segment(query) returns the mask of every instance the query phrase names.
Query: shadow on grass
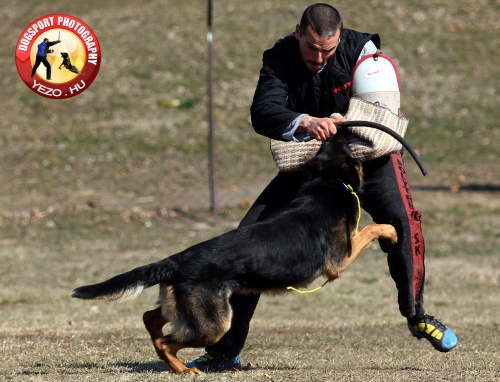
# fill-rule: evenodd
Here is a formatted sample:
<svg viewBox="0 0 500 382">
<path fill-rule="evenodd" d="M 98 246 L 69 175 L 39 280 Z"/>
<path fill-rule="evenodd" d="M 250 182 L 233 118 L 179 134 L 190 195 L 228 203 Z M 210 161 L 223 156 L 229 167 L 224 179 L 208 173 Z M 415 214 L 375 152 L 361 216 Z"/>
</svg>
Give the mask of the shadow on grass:
<svg viewBox="0 0 500 382">
<path fill-rule="evenodd" d="M 373 366 L 371 367 L 366 367 L 366 370 L 385 371 L 414 371 L 421 372 L 425 371 L 425 369 L 416 367 L 412 367 L 408 366 L 404 367 L 385 367 Z"/>
<path fill-rule="evenodd" d="M 500 192 L 500 185 L 484 184 L 469 184 L 467 185 L 459 185 L 455 191 L 453 192 L 457 193 L 464 192 Z M 451 187 L 447 186 L 418 186 L 418 185 L 411 188 L 415 190 L 426 191 L 435 191 L 448 192 L 452 192 Z"/>
<path fill-rule="evenodd" d="M 166 364 L 161 361 L 155 362 L 148 362 L 144 363 L 136 362 L 118 362 L 111 365 L 119 368 L 128 372 L 134 373 L 153 372 L 157 373 L 170 371 Z M 280 367 L 273 366 L 255 365 L 248 364 L 243 366 L 241 372 L 254 371 L 260 370 L 263 371 L 287 371 L 298 370 L 297 368 L 288 366 Z M 236 370 L 231 371 L 227 371 L 217 372 L 218 371 L 207 372 L 207 374 L 224 374 L 228 373 L 239 372 Z"/>
<path fill-rule="evenodd" d="M 86 370 L 98 369 L 102 371 L 109 368 L 118 369 L 122 371 L 126 371 L 128 373 L 155 373 L 168 372 L 169 368 L 163 362 L 159 361 L 154 361 L 150 362 L 118 362 L 114 363 L 102 364 L 94 362 L 87 362 L 68 364 L 66 369 L 88 369 Z M 70 374 L 73 372 L 69 372 Z"/>
<path fill-rule="evenodd" d="M 114 366 L 118 368 L 125 369 L 129 372 L 139 373 L 150 372 L 169 372 L 169 368 L 161 361 L 153 361 L 149 362 L 119 362 L 112 364 Z"/>
<path fill-rule="evenodd" d="M 60 371 L 61 374 L 74 374 L 74 369 L 84 369 L 89 370 L 98 369 L 102 371 L 109 368 L 118 369 L 122 372 L 133 373 L 169 373 L 170 369 L 161 361 L 153 361 L 151 362 L 120 362 L 105 364 L 100 364 L 93 362 L 85 362 L 67 365 L 68 370 L 73 369 L 73 371 Z M 288 371 L 299 370 L 295 367 L 286 366 L 280 367 L 274 366 L 254 365 L 248 364 L 244 366 L 240 372 L 261 371 Z M 26 375 L 31 375 L 48 374 L 48 372 L 42 373 L 38 370 L 32 370 L 30 371 L 26 370 L 21 374 Z M 216 374 L 239 373 L 235 370 L 233 371 L 211 372 L 207 372 L 207 374 Z"/>
</svg>

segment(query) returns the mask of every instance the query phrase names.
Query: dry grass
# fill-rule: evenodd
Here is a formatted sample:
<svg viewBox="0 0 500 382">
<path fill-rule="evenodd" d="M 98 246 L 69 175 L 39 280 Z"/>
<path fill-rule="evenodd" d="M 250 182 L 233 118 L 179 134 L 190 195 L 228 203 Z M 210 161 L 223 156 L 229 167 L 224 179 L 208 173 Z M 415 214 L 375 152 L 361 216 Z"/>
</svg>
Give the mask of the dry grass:
<svg viewBox="0 0 500 382">
<path fill-rule="evenodd" d="M 226 0 L 214 2 L 216 151 L 218 195 L 221 208 L 219 226 L 213 226 L 207 207 L 205 80 L 205 8 L 182 0 L 21 2 L 6 0 L 0 8 L 0 49 L 11 53 L 20 33 L 30 21 L 46 13 L 71 13 L 90 25 L 100 40 L 103 56 L 101 71 L 90 89 L 70 100 L 57 102 L 33 95 L 17 77 L 13 54 L 1 54 L 0 135 L 0 343 L 1 354 L 0 379 L 10 381 L 175 381 L 492 381 L 500 379 L 498 348 L 500 316 L 498 241 L 500 237 L 499 172 L 497 160 L 500 153 L 497 103 L 500 18 L 497 1 L 382 1 L 338 3 L 348 27 L 381 33 L 385 52 L 397 61 L 402 77 L 404 113 L 411 119 L 407 137 L 430 171 L 424 179 L 409 158 L 408 165 L 417 207 L 422 209 L 427 249 L 426 308 L 456 330 L 462 343 L 450 354 L 438 354 L 427 343 L 412 339 L 397 310 L 395 289 L 382 254 L 375 246 L 334 284 L 310 296 L 264 297 L 259 305 L 244 352 L 245 372 L 195 377 L 171 375 L 156 357 L 141 322 L 141 313 L 154 305 L 156 290 L 150 290 L 133 302 L 123 304 L 74 302 L 68 296 L 70 289 L 163 257 L 236 226 L 249 204 L 275 172 L 266 140 L 255 135 L 247 120 L 262 53 L 278 38 L 291 32 L 308 0 L 241 2 Z M 185 107 L 174 109 L 164 108 L 166 100 L 180 99 Z M 186 360 L 197 356 L 202 350 L 188 350 L 180 355 Z"/>
<path fill-rule="evenodd" d="M 171 375 L 156 356 L 141 321 L 141 313 L 152 308 L 156 299 L 156 287 L 146 291 L 139 299 L 127 303 L 87 302 L 70 300 L 68 294 L 71 289 L 84 283 L 98 281 L 141 264 L 155 260 L 235 226 L 244 211 L 239 208 L 227 210 L 218 227 L 210 226 L 208 213 L 194 212 L 190 215 L 133 217 L 109 214 L 106 221 L 85 225 L 81 216 L 66 228 L 56 215 L 28 224 L 15 220 L 8 221 L 10 228 L 26 232 L 9 242 L 3 240 L 0 255 L 3 261 L 0 300 L 0 341 L 3 357 L 0 374 L 7 381 L 83 381 L 87 380 L 144 381 L 168 380 L 231 381 L 409 381 L 492 381 L 499 377 L 499 358 L 497 350 L 500 309 L 500 261 L 494 244 L 489 237 L 483 237 L 477 227 L 492 225 L 498 228 L 500 207 L 498 201 L 490 204 L 492 217 L 472 216 L 459 224 L 462 231 L 447 239 L 455 224 L 448 219 L 455 205 L 460 205 L 472 211 L 484 207 L 479 200 L 467 200 L 462 194 L 448 195 L 445 202 L 439 198 L 441 193 L 416 192 L 416 202 L 429 199 L 423 214 L 432 215 L 427 237 L 428 249 L 441 248 L 437 257 L 431 249 L 427 260 L 426 309 L 450 324 L 460 337 L 459 347 L 448 355 L 435 352 L 428 343 L 412 339 L 397 309 L 394 286 L 387 269 L 385 257 L 375 245 L 337 281 L 313 295 L 290 294 L 279 297 L 263 297 L 254 318 L 249 338 L 242 356 L 245 369 L 242 373 L 210 374 L 196 378 Z M 186 361 L 200 355 L 202 349 L 181 351 L 181 358 Z M 498 229 L 491 232 L 498 237 Z"/>
<path fill-rule="evenodd" d="M 427 264 L 430 272 L 428 287 L 430 297 L 427 309 L 452 323 L 461 340 L 459 347 L 450 354 L 441 354 L 432 350 L 428 344 L 411 338 L 396 310 L 392 282 L 387 274 L 383 256 L 371 250 L 360 262 L 334 284 L 313 295 L 305 296 L 293 294 L 282 297 L 264 297 L 260 304 L 243 357 L 246 367 L 244 372 L 224 375 L 208 375 L 195 379 L 202 381 L 232 380 L 237 381 L 333 381 L 405 381 L 410 380 L 433 381 L 492 381 L 499 376 L 496 334 L 498 330 L 498 286 L 500 265 L 497 257 L 480 258 L 462 255 L 457 259 L 434 259 Z M 10 312 L 1 315 L 4 326 L 0 332 L 1 343 L 4 356 L 0 373 L 5 379 L 16 381 L 36 380 L 45 381 L 124 380 L 129 381 L 152 380 L 194 380 L 190 377 L 171 376 L 156 357 L 141 322 L 141 312 L 150 308 L 155 297 L 155 291 L 149 291 L 138 300 L 126 304 L 92 303 L 88 304 L 69 300 L 65 294 L 69 288 L 59 287 L 54 283 L 51 296 L 45 295 L 43 286 L 38 292 L 25 293 L 25 301 L 3 304 Z M 188 350 L 182 353 L 183 359 L 188 360 L 200 352 Z"/>
</svg>

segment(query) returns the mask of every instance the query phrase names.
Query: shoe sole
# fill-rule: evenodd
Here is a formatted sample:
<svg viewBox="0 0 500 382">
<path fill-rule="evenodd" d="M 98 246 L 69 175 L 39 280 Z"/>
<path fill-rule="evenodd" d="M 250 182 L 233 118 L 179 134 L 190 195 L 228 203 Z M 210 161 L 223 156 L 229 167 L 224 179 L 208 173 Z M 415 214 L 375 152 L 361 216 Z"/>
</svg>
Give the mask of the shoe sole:
<svg viewBox="0 0 500 382">
<path fill-rule="evenodd" d="M 446 353 L 452 350 L 456 345 L 449 349 L 446 349 L 441 346 L 440 346 L 424 336 L 425 335 L 420 334 L 417 332 L 410 331 L 413 336 L 419 340 L 424 339 L 424 338 L 428 340 L 430 344 L 434 347 L 434 349 L 443 353 Z"/>
</svg>

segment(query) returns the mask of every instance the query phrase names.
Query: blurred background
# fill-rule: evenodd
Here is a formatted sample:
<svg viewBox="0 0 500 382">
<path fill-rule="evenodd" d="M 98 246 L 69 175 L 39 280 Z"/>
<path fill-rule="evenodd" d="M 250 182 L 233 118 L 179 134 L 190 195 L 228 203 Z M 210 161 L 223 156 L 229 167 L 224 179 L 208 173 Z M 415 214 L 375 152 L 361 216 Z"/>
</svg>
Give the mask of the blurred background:
<svg viewBox="0 0 500 382">
<path fill-rule="evenodd" d="M 90 209 L 118 211 L 135 206 L 185 210 L 204 209 L 210 206 L 208 174 L 207 63 L 207 1 L 148 0 L 140 2 L 123 0 L 74 2 L 62 1 L 1 1 L 0 108 L 0 214 L 11 216 L 35 210 L 77 211 Z M 395 60 L 401 75 L 403 112 L 410 120 L 407 138 L 428 168 L 429 174 L 425 179 L 407 155 L 407 168 L 414 189 L 498 191 L 500 172 L 498 163 L 500 130 L 498 122 L 499 58 L 499 4 L 498 0 L 464 1 L 425 0 L 421 1 L 331 1 L 341 12 L 346 28 L 381 34 L 383 52 Z M 276 172 L 267 139 L 254 133 L 249 121 L 249 110 L 261 63 L 262 53 L 278 39 L 292 32 L 309 1 L 267 1 L 247 2 L 220 0 L 213 3 L 213 56 L 216 204 L 221 208 L 250 204 Z M 90 26 L 99 39 L 102 61 L 98 76 L 91 86 L 80 95 L 66 100 L 47 99 L 32 93 L 20 79 L 14 62 L 15 46 L 22 31 L 35 19 L 49 13 L 66 13 L 79 18 Z"/>
</svg>

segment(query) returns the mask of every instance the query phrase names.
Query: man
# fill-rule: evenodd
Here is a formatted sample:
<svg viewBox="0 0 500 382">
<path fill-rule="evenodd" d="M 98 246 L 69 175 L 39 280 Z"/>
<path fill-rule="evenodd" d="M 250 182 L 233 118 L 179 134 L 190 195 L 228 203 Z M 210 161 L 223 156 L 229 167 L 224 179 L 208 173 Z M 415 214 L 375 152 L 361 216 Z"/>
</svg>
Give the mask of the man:
<svg viewBox="0 0 500 382">
<path fill-rule="evenodd" d="M 31 78 L 33 78 L 38 68 L 41 63 L 46 67 L 46 79 L 51 81 L 51 65 L 47 58 L 47 54 L 50 52 L 49 47 L 61 42 L 60 40 L 49 42 L 48 38 L 44 38 L 44 40 L 38 46 L 35 63 L 32 70 Z"/>
<path fill-rule="evenodd" d="M 318 140 L 324 140 L 336 133 L 336 126 L 329 116 L 333 113 L 347 113 L 352 72 L 357 61 L 367 54 L 375 53 L 380 47 L 379 35 L 362 33 L 342 28 L 342 18 L 336 9 L 326 4 L 319 3 L 306 8 L 295 33 L 280 40 L 263 54 L 263 63 L 251 110 L 253 127 L 258 133 L 274 139 L 301 141 L 308 136 Z M 427 339 L 439 351 L 446 352 L 455 347 L 458 341 L 454 332 L 432 316 L 426 315 L 423 305 L 424 267 L 424 246 L 420 223 L 420 212 L 414 209 L 405 171 L 401 151 L 362 163 L 365 175 L 363 208 L 370 214 L 375 222 L 394 225 L 398 233 L 398 244 L 382 248 L 388 255 L 389 268 L 398 290 L 398 303 L 401 314 L 407 318 L 409 330 L 414 337 Z M 241 369 L 239 355 L 244 345 L 249 328 L 249 323 L 260 296 L 235 295 L 231 301 L 234 311 L 232 326 L 226 335 L 216 344 L 207 348 L 207 354 L 187 364 L 205 371 Z M 253 224 L 292 200 L 304 179 L 301 173 L 284 173 L 280 172 L 263 191 L 242 221 L 241 225 Z"/>
</svg>

